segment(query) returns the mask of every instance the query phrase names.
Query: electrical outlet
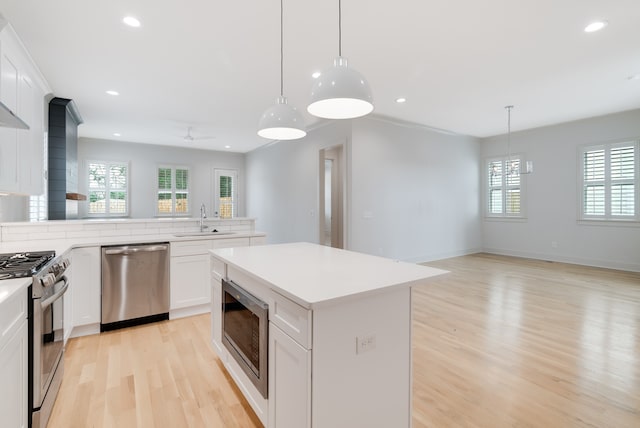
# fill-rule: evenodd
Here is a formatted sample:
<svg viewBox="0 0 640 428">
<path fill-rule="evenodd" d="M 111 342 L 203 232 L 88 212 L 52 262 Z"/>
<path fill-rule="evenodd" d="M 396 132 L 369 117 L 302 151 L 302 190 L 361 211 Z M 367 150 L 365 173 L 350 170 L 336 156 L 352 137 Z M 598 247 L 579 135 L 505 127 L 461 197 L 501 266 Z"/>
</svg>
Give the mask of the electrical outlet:
<svg viewBox="0 0 640 428">
<path fill-rule="evenodd" d="M 370 351 L 376 348 L 376 336 L 373 334 L 361 337 L 356 337 L 356 354 L 360 354 L 365 352 Z"/>
</svg>

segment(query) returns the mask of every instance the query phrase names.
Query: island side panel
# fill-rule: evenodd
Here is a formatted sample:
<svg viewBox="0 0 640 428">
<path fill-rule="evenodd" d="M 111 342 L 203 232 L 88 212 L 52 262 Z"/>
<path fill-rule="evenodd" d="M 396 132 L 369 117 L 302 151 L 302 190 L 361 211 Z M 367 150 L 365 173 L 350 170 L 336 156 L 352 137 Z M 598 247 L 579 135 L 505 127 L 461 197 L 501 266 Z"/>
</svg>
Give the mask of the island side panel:
<svg viewBox="0 0 640 428">
<path fill-rule="evenodd" d="M 387 292 L 363 296 L 359 299 L 314 309 L 313 324 L 312 395 L 313 399 L 312 426 L 337 428 L 344 427 L 411 427 L 411 291 L 408 286 Z M 357 343 L 358 339 L 365 342 L 359 350 Z"/>
</svg>

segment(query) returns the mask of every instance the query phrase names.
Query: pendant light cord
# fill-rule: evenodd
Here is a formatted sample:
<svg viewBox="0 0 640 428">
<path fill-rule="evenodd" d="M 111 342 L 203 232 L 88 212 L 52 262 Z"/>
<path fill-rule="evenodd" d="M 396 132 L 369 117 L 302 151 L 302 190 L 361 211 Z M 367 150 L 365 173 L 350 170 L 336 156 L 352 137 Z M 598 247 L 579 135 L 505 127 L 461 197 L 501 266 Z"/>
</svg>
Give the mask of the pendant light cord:
<svg viewBox="0 0 640 428">
<path fill-rule="evenodd" d="M 339 57 L 343 56 L 342 55 L 342 26 L 341 7 L 341 0 L 338 1 L 339 7 Z"/>
<path fill-rule="evenodd" d="M 511 123 L 511 110 L 512 110 L 514 106 L 510 105 L 505 107 L 507 109 L 508 115 L 508 124 L 507 145 L 507 165 L 506 172 L 509 176 L 511 173 L 511 168 L 510 145 Z"/>
<path fill-rule="evenodd" d="M 283 0 L 280 0 L 280 56 L 280 94 L 282 98 L 284 93 L 283 88 Z"/>
</svg>

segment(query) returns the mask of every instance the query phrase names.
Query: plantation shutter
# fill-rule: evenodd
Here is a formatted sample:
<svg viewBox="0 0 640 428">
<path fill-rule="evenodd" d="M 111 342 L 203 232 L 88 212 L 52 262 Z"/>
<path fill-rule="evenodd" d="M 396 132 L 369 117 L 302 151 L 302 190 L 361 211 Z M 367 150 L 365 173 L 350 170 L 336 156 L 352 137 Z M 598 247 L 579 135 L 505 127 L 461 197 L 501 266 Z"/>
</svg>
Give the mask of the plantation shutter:
<svg viewBox="0 0 640 428">
<path fill-rule="evenodd" d="M 599 149 L 584 152 L 584 166 L 583 170 L 584 178 L 583 211 L 585 215 L 605 215 L 605 149 Z"/>
<path fill-rule="evenodd" d="M 614 216 L 635 216 L 635 185 L 636 155 L 633 145 L 625 146 L 612 148 L 610 157 L 611 161 L 611 214 Z"/>
</svg>

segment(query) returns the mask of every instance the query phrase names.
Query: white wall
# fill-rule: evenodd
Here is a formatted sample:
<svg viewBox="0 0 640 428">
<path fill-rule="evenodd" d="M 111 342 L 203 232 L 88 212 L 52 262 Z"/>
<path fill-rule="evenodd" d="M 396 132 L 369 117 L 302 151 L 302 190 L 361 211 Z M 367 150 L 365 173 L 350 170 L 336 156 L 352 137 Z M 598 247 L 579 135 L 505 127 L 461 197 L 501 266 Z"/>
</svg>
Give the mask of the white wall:
<svg viewBox="0 0 640 428">
<path fill-rule="evenodd" d="M 419 262 L 476 252 L 481 248 L 478 158 L 479 154 L 479 142 L 476 138 L 440 133 L 421 127 L 396 124 L 372 118 L 354 122 L 352 141 L 352 193 L 350 239 L 351 249 L 392 258 Z"/>
<path fill-rule="evenodd" d="M 442 134 L 418 127 L 408 127 L 374 119 L 360 119 L 352 121 L 337 121 L 310 132 L 304 140 L 274 143 L 247 154 L 247 201 L 248 215 L 257 218 L 256 229 L 267 232 L 269 243 L 303 241 L 318 242 L 319 149 L 346 142 L 347 181 L 351 183 L 347 195 L 348 216 L 346 221 L 348 249 L 405 260 L 421 261 L 477 251 L 481 246 L 478 189 L 478 168 L 479 144 L 475 138 Z"/>
<path fill-rule="evenodd" d="M 213 183 L 213 168 L 234 169 L 238 170 L 238 198 L 239 202 L 238 209 L 239 216 L 244 216 L 245 211 L 244 162 L 245 154 L 231 153 L 175 147 L 83 138 L 80 138 L 78 143 L 79 193 L 87 194 L 87 161 L 130 161 L 130 218 L 150 218 L 155 216 L 155 200 L 157 181 L 157 167 L 161 164 L 172 164 L 189 166 L 191 175 L 190 190 L 192 203 L 191 212 L 193 217 L 198 217 L 200 204 L 205 202 L 209 216 L 213 215 L 214 188 Z M 86 216 L 87 204 L 80 203 L 80 217 Z"/>
<path fill-rule="evenodd" d="M 578 147 L 582 145 L 626 139 L 637 139 L 640 135 L 640 110 L 632 111 L 513 133 L 511 140 L 512 153 L 524 152 L 525 158 L 534 162 L 534 173 L 525 177 L 527 188 L 527 217 L 526 221 L 483 220 L 483 247 L 488 252 L 606 267 L 640 271 L 640 224 L 626 225 L 617 225 L 613 223 L 579 222 Z M 482 140 L 482 158 L 506 154 L 505 136 L 498 136 Z M 557 248 L 552 248 L 552 242 L 557 243 Z"/>
<path fill-rule="evenodd" d="M 324 214 L 318 213 L 319 197 L 319 153 L 320 149 L 346 143 L 352 127 L 350 121 L 335 121 L 308 133 L 306 137 L 300 140 L 284 141 L 272 143 L 250 152 L 246 156 L 247 182 L 247 215 L 256 218 L 256 230 L 266 232 L 268 243 L 278 243 L 303 241 L 315 243 L 319 243 L 318 216 Z"/>
</svg>

